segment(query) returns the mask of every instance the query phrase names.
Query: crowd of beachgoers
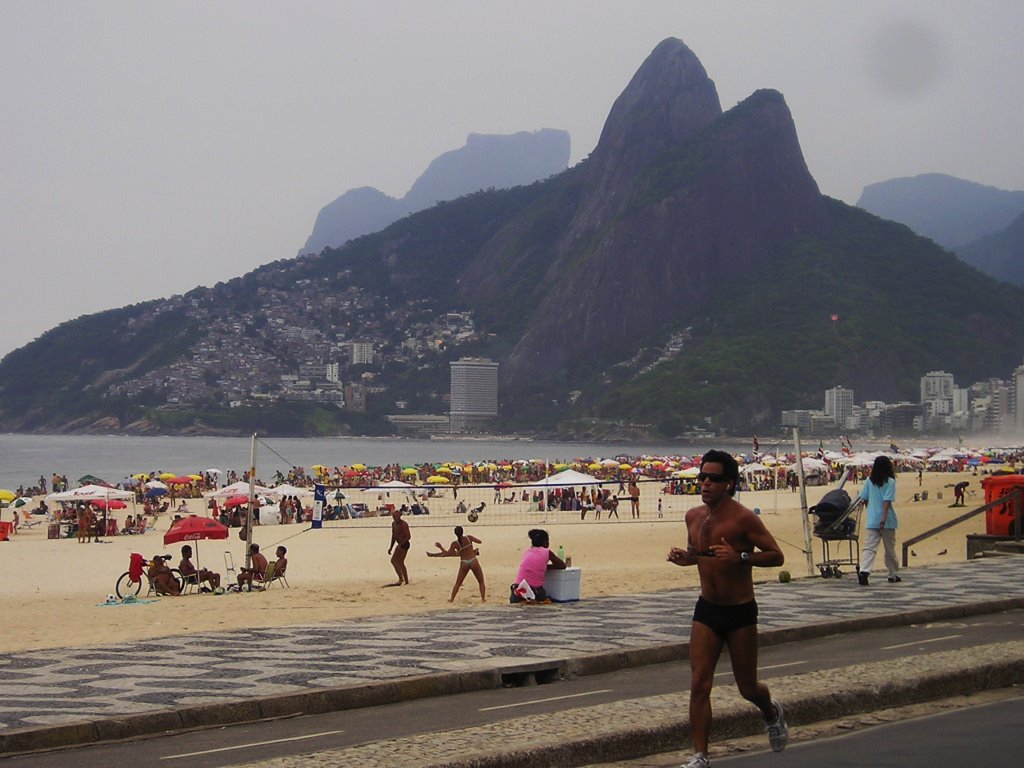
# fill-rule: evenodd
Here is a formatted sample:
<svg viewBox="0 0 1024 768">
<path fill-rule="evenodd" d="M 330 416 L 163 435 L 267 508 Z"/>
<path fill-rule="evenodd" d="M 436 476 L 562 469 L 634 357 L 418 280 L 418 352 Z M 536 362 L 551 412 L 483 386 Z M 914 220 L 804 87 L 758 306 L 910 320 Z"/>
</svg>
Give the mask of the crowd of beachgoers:
<svg viewBox="0 0 1024 768">
<path fill-rule="evenodd" d="M 310 489 L 318 483 L 331 487 L 346 488 L 376 487 L 389 482 L 402 482 L 415 487 L 502 484 L 529 485 L 571 468 L 598 482 L 619 482 L 634 478 L 639 480 L 684 481 L 695 479 L 701 456 L 636 456 L 622 455 L 610 458 L 582 458 L 553 462 L 523 459 L 504 459 L 412 465 L 390 464 L 375 467 L 358 463 L 330 466 L 320 464 L 275 471 L 268 483 L 257 474 L 256 485 L 264 487 L 283 486 Z M 798 479 L 799 470 L 816 485 L 828 483 L 852 468 L 864 475 L 879 452 L 828 451 L 821 448 L 816 452 L 804 452 L 799 466 L 794 453 L 775 454 L 753 451 L 736 455 L 751 490 L 764 490 L 778 483 L 788 486 Z M 156 470 L 136 473 L 114 482 L 88 475 L 77 479 L 79 485 L 92 484 L 136 492 L 136 501 L 193 498 L 248 480 L 249 470 L 209 468 L 185 474 Z M 1013 472 L 1024 462 L 1024 448 L 967 449 L 963 448 L 934 448 L 909 451 L 887 450 L 898 471 Z M 33 499 L 66 491 L 74 487 L 66 475 L 55 472 L 48 478 L 41 474 L 38 479 L 5 493 L 8 497 Z M 669 493 L 686 487 L 686 482 L 674 482 Z"/>
</svg>

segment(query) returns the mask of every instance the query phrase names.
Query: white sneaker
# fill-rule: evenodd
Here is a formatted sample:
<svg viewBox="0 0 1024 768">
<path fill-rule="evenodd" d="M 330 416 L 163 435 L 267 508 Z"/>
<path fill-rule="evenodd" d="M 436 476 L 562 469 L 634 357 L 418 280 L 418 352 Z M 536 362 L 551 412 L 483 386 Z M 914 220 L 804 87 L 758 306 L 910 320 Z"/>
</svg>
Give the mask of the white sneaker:
<svg viewBox="0 0 1024 768">
<path fill-rule="evenodd" d="M 710 762 L 704 753 L 700 753 L 698 752 L 686 763 L 680 768 L 710 768 Z"/>
<path fill-rule="evenodd" d="M 777 713 L 776 719 L 767 725 L 767 731 L 772 749 L 776 752 L 780 752 L 785 749 L 789 738 L 789 733 L 788 726 L 786 722 L 782 705 L 778 702 L 773 700 L 772 703 L 776 709 Z"/>
</svg>

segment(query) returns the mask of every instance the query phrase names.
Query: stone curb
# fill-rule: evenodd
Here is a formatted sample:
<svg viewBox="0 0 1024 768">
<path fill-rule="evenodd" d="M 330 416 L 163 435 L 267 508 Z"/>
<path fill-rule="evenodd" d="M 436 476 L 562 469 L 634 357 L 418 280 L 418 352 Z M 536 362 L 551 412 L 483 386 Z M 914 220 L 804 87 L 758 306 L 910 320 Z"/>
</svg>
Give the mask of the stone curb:
<svg viewBox="0 0 1024 768">
<path fill-rule="evenodd" d="M 685 704 L 685 692 L 557 711 L 545 718 L 545 728 L 537 730 L 535 718 L 527 717 L 457 729 L 248 762 L 238 768 L 387 768 L 398 764 L 416 768 L 481 768 L 558 767 L 609 765 L 657 754 L 665 755 L 690 748 L 691 737 Z M 1010 641 L 963 649 L 925 653 L 907 658 L 902 666 L 894 667 L 891 661 L 866 662 L 837 670 L 821 670 L 772 679 L 772 691 L 785 703 L 788 723 L 797 727 L 840 717 L 1008 687 L 1024 682 L 1024 641 Z M 712 743 L 753 735 L 763 737 L 764 727 L 753 708 L 727 685 L 713 693 L 715 720 Z"/>
<path fill-rule="evenodd" d="M 882 709 L 919 703 L 1024 683 L 1024 656 L 1002 662 L 966 669 L 961 668 L 880 686 L 867 684 L 827 693 L 815 692 L 799 698 L 788 697 L 785 701 L 787 719 L 790 724 L 808 724 Z M 613 763 L 618 760 L 631 760 L 648 755 L 687 749 L 692 744 L 689 720 L 685 718 L 651 727 L 631 724 L 614 733 L 539 744 L 532 748 L 487 755 L 476 755 L 469 759 L 430 764 L 430 768 L 560 768 Z M 719 741 L 759 734 L 764 731 L 748 707 L 732 707 L 716 712 L 712 738 Z"/>
<path fill-rule="evenodd" d="M 323 713 L 501 687 L 501 670 L 494 667 L 469 671 L 445 672 L 322 690 L 315 690 L 62 724 L 0 732 L 0 756 L 80 746 L 162 733 L 299 715 Z M 944 620 L 1024 608 L 1024 597 L 1020 597 L 834 621 L 761 631 L 760 642 L 765 646 L 849 632 Z M 582 676 L 612 672 L 634 667 L 688 659 L 689 642 L 683 642 L 589 654 L 551 661 L 562 664 L 569 675 Z M 663 744 L 661 729 L 631 730 L 637 744 Z M 674 744 L 679 740 L 678 726 L 672 727 Z M 670 745 L 650 751 L 665 751 L 676 748 Z M 547 751 L 545 761 L 556 757 Z M 612 760 L 624 756 L 608 754 Z"/>
</svg>

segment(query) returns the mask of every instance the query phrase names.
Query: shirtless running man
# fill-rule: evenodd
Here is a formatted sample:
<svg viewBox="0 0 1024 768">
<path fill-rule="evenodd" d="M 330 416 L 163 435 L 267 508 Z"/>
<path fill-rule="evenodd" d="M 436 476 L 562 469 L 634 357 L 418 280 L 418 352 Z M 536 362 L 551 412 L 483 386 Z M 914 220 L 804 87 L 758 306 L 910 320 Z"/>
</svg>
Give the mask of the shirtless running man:
<svg viewBox="0 0 1024 768">
<path fill-rule="evenodd" d="M 683 768 L 709 768 L 708 743 L 712 717 L 710 698 L 715 668 L 723 647 L 728 646 L 739 694 L 759 708 L 765 720 L 772 749 L 780 752 L 788 743 L 788 730 L 782 706 L 772 699 L 767 685 L 758 681 L 757 658 L 757 606 L 754 596 L 752 567 L 778 567 L 784 563 L 783 553 L 758 516 L 733 499 L 739 474 L 736 459 L 725 451 L 711 450 L 702 457 L 698 480 L 703 504 L 688 511 L 685 518 L 688 534 L 688 548 L 672 547 L 667 560 L 679 566 L 697 565 L 701 590 L 694 612 L 690 640 L 690 657 L 692 677 L 690 696 L 690 716 L 696 753 Z"/>
</svg>

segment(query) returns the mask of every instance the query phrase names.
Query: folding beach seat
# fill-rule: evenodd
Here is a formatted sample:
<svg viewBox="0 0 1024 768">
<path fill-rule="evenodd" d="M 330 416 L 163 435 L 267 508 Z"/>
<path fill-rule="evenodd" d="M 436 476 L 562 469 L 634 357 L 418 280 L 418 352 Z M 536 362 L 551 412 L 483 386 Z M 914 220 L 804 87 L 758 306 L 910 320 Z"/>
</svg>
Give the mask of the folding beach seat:
<svg viewBox="0 0 1024 768">
<path fill-rule="evenodd" d="M 284 570 L 276 572 L 276 561 L 270 561 L 268 565 L 267 569 L 263 577 L 263 581 L 266 588 L 268 588 L 276 582 L 284 588 L 290 588 L 286 578 Z"/>
</svg>

